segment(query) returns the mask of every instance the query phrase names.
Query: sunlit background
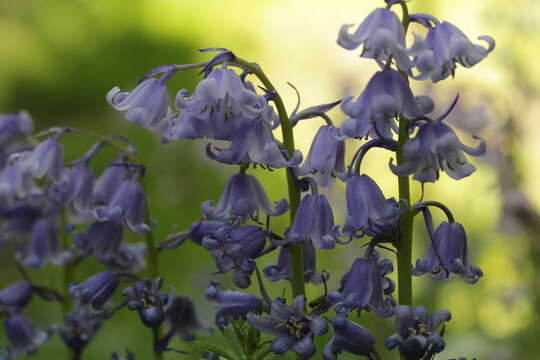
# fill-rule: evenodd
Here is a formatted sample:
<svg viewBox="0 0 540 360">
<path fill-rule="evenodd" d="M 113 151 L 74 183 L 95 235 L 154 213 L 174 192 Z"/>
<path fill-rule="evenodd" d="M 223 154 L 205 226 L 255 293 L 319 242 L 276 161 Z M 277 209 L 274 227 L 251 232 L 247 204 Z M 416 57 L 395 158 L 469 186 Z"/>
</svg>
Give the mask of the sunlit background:
<svg viewBox="0 0 540 360">
<path fill-rule="evenodd" d="M 377 67 L 373 61 L 358 58 L 358 52 L 345 51 L 336 44 L 337 32 L 343 23 L 359 24 L 372 9 L 383 4 L 383 0 L 293 0 L 252 1 L 228 0 L 0 0 L 0 112 L 13 112 L 26 108 L 33 116 L 38 131 L 54 125 L 69 125 L 106 134 L 124 135 L 133 141 L 146 168 L 152 215 L 157 221 L 156 238 L 162 241 L 168 234 L 185 229 L 200 217 L 199 206 L 203 200 L 217 200 L 225 179 L 237 169 L 209 161 L 204 154 L 205 141 L 179 141 L 161 147 L 158 137 L 126 121 L 105 103 L 105 95 L 114 85 L 129 90 L 145 72 L 161 64 L 179 64 L 208 60 L 197 48 L 226 47 L 242 58 L 259 63 L 284 97 L 289 112 L 296 104 L 296 94 L 285 82 L 290 82 L 300 91 L 303 107 L 329 102 L 347 95 L 357 96 Z M 476 144 L 470 135 L 479 134 L 489 141 L 489 154 L 483 158 L 473 160 L 479 171 L 458 183 L 443 175 L 438 183 L 426 185 L 425 198 L 445 202 L 468 231 L 471 263 L 481 267 L 486 275 L 474 287 L 458 279 L 442 282 L 425 277 L 414 279 L 415 303 L 427 305 L 430 311 L 447 308 L 454 314 L 446 329 L 447 349 L 437 358 L 534 359 L 540 351 L 539 334 L 540 286 L 536 277 L 540 275 L 540 217 L 535 210 L 540 207 L 540 146 L 538 126 L 540 67 L 536 62 L 540 53 L 540 1 L 460 0 L 447 1 L 415 0 L 409 4 L 411 11 L 429 13 L 458 25 L 472 40 L 481 35 L 492 35 L 498 43 L 494 52 L 473 69 L 458 68 L 456 77 L 434 85 L 428 82 L 414 84 L 415 93 L 432 95 L 436 104 L 435 114 L 442 114 L 459 92 L 461 101 L 449 120 L 465 143 Z M 203 295 L 216 267 L 205 250 L 190 242 L 174 251 L 162 253 L 162 271 L 167 285 L 195 299 L 203 318 L 212 323 L 213 308 Z M 132 350 L 139 359 L 150 359 L 150 331 L 139 325 L 137 314 L 124 309 L 107 322 L 85 353 L 86 359 L 107 359 L 112 351 Z M 319 267 L 331 271 L 330 289 L 334 289 L 348 265 L 362 253 L 358 244 L 319 254 Z M 367 156 L 365 171 L 377 180 L 387 196 L 397 196 L 397 180 L 388 170 L 389 153 L 375 151 Z M 28 313 L 43 328 L 60 320 L 60 307 L 34 299 Z M 283 171 L 267 172 L 257 172 L 272 199 L 286 197 Z M 321 121 L 314 118 L 295 127 L 298 148 L 305 154 Z M 381 321 L 367 315 L 358 320 L 376 333 L 378 346 L 382 350 L 383 338 L 392 332 L 392 320 Z M 170 92 L 185 88 L 191 91 L 200 78 L 194 70 L 178 73 L 169 84 Z M 57 336 L 42 346 L 34 359 L 65 358 L 65 351 Z M 1 253 L 0 288 L 18 278 L 11 254 Z M 339 224 L 344 219 L 344 187 L 340 183 L 329 191 Z M 91 140 L 65 136 L 70 158 L 76 158 L 92 144 Z M 45 285 L 59 286 L 59 271 L 52 267 L 31 274 Z M 422 255 L 428 240 L 424 228 L 417 219 L 414 258 Z M 79 281 L 101 268 L 88 259 L 75 276 Z M 269 286 L 275 296 L 289 290 L 286 283 Z M 192 346 L 174 339 L 173 347 L 192 351 Z M 322 289 L 310 285 L 307 290 L 312 298 L 321 294 Z M 338 108 L 330 114 L 339 124 L 344 118 Z M 229 274 L 220 278 L 226 289 L 232 286 Z M 281 231 L 286 227 L 286 215 L 278 221 Z M 103 168 L 114 154 L 97 162 Z M 420 188 L 415 184 L 414 199 L 420 197 Z M 166 354 L 166 359 L 182 358 L 177 354 Z M 210 341 L 222 341 L 216 334 Z"/>
</svg>

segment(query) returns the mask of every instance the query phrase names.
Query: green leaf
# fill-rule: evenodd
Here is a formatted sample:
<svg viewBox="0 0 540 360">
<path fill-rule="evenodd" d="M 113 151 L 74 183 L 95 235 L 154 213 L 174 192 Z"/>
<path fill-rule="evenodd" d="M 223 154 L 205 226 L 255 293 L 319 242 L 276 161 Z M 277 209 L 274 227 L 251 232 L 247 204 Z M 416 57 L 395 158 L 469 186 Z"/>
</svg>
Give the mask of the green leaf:
<svg viewBox="0 0 540 360">
<path fill-rule="evenodd" d="M 223 357 L 228 360 L 236 360 L 234 356 L 230 355 L 226 350 L 220 347 L 210 343 L 199 341 L 193 341 L 192 343 L 197 347 L 204 351 L 207 351 L 218 355 Z"/>
<path fill-rule="evenodd" d="M 227 327 L 223 329 L 222 333 L 234 352 L 241 358 L 245 358 L 245 356 L 243 348 L 241 343 L 237 337 L 235 331 L 228 327 Z"/>
</svg>

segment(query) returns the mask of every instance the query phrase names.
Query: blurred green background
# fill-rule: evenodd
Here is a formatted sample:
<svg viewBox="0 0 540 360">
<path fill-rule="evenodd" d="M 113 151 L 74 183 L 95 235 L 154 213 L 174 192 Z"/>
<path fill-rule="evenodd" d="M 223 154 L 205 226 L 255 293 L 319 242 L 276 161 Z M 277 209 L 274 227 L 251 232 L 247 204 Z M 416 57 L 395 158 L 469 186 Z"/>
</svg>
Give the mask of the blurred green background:
<svg viewBox="0 0 540 360">
<path fill-rule="evenodd" d="M 287 80 L 300 90 L 304 107 L 331 101 L 347 95 L 357 96 L 377 67 L 374 63 L 336 45 L 337 32 L 343 23 L 358 23 L 383 1 L 275 0 L 271 1 L 161 0 L 0 0 L 0 112 L 13 112 L 26 108 L 32 115 L 38 131 L 54 125 L 69 125 L 106 134 L 124 135 L 133 141 L 147 170 L 151 212 L 158 223 L 155 233 L 158 241 L 199 219 L 199 204 L 206 199 L 217 200 L 226 177 L 237 169 L 209 161 L 204 154 L 205 141 L 179 141 L 161 147 L 158 137 L 126 121 L 105 103 L 105 94 L 115 85 L 129 91 L 148 70 L 163 64 L 179 64 L 208 60 L 197 48 L 227 47 L 243 58 L 260 63 L 283 96 L 290 111 L 297 100 Z M 473 69 L 458 68 L 456 77 L 435 85 L 425 82 L 413 84 L 417 93 L 432 95 L 437 105 L 435 113 L 442 113 L 458 92 L 462 100 L 450 120 L 465 143 L 474 144 L 470 132 L 478 133 L 489 141 L 489 155 L 473 160 L 479 171 L 458 183 L 442 175 L 440 182 L 426 185 L 426 198 L 445 202 L 468 231 L 471 263 L 481 267 L 486 275 L 474 287 L 456 279 L 442 283 L 425 277 L 414 279 L 416 304 L 426 304 L 430 310 L 449 309 L 454 315 L 446 330 L 447 349 L 438 358 L 445 359 L 461 356 L 482 359 L 535 359 L 540 351 L 539 337 L 540 286 L 535 282 L 540 275 L 538 207 L 540 203 L 540 175 L 537 113 L 539 109 L 540 68 L 534 59 L 540 54 L 540 2 L 491 0 L 411 1 L 410 12 L 426 12 L 456 24 L 472 39 L 482 35 L 492 35 L 498 43 L 494 53 Z M 213 307 L 203 296 L 215 267 L 209 255 L 201 248 L 190 242 L 174 251 L 164 253 L 161 259 L 165 283 L 194 298 L 204 319 L 213 322 Z M 108 359 L 110 352 L 129 348 L 140 359 L 150 359 L 150 332 L 140 324 L 136 313 L 123 310 L 105 324 L 85 353 L 85 359 Z M 331 270 L 330 289 L 334 289 L 349 264 L 362 253 L 358 243 L 319 255 L 319 267 Z M 397 196 L 397 182 L 388 169 L 389 153 L 373 151 L 366 160 L 366 171 L 380 183 L 387 196 Z M 34 299 L 28 313 L 43 328 L 59 321 L 60 308 Z M 258 173 L 272 200 L 286 196 L 283 171 Z M 306 153 L 320 121 L 305 121 L 296 128 L 297 147 Z M 172 94 L 183 87 L 191 91 L 199 78 L 195 70 L 179 73 L 168 83 Z M 11 253 L 1 250 L 0 288 L 17 278 Z M 66 358 L 61 342 L 56 336 L 41 347 L 35 359 Z M 377 334 L 378 347 L 392 330 L 392 321 L 376 321 L 369 314 L 360 320 Z M 70 134 L 64 138 L 70 160 L 80 155 L 93 143 Z M 327 192 L 334 204 L 337 223 L 344 221 L 344 188 L 341 183 Z M 44 271 L 31 273 L 44 284 L 59 286 L 59 270 L 51 266 Z M 428 239 L 418 219 L 415 240 L 415 258 L 423 255 Z M 80 281 L 101 267 L 87 260 L 75 275 Z M 274 295 L 281 294 L 287 283 L 269 286 Z M 103 167 L 113 157 L 112 153 L 99 159 L 97 167 Z M 286 216 L 276 221 L 276 229 L 282 231 L 286 226 Z M 308 292 L 313 299 L 323 290 L 309 285 Z M 174 340 L 172 347 L 191 349 L 190 345 Z M 220 276 L 225 288 L 231 287 L 230 276 Z M 330 114 L 339 122 L 344 116 L 337 109 Z M 142 241 L 140 237 L 130 234 L 128 241 Z M 166 354 L 166 359 L 181 358 L 178 354 Z M 420 194 L 419 185 L 414 187 L 416 200 Z M 217 335 L 211 341 L 221 341 Z"/>
</svg>

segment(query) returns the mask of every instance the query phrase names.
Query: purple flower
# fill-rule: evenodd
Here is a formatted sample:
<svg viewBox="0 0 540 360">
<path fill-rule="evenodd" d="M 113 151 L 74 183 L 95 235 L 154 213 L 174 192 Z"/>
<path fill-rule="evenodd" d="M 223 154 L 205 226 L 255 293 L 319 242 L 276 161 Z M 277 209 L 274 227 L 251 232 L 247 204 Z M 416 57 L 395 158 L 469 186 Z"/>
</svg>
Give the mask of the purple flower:
<svg viewBox="0 0 540 360">
<path fill-rule="evenodd" d="M 25 281 L 21 281 L 10 285 L 0 290 L 0 310 L 15 311 L 21 309 L 27 305 L 31 299 L 32 295 L 32 286 L 29 282 Z"/>
<path fill-rule="evenodd" d="M 431 277 L 441 280 L 448 279 L 454 274 L 458 274 L 469 283 L 473 283 L 477 282 L 479 278 L 483 276 L 481 269 L 473 265 L 469 264 L 468 259 L 467 238 L 466 233 L 462 225 L 458 223 L 454 223 L 442 222 L 433 234 L 433 228 L 430 215 L 426 223 L 431 240 L 426 257 L 416 261 L 416 265 L 413 271 L 413 275 L 421 275 L 429 272 Z"/>
<path fill-rule="evenodd" d="M 43 216 L 42 209 L 38 206 L 31 205 L 22 202 L 18 202 L 4 208 L 0 208 L 0 218 L 4 221 L 4 226 L 0 226 L 0 244 L 7 239 L 12 239 L 16 241 L 21 238 L 24 238 L 26 233 L 32 228 L 36 220 Z"/>
<path fill-rule="evenodd" d="M 33 128 L 33 122 L 31 117 L 29 113 L 25 111 L 21 111 L 18 113 L 14 113 L 4 114 L 0 115 L 0 146 L 4 147 L 11 138 L 24 136 L 28 135 L 32 132 Z"/>
<path fill-rule="evenodd" d="M 233 282 L 238 287 L 244 289 L 250 286 L 251 282 L 250 277 L 255 269 L 255 260 L 264 248 L 266 240 L 266 233 L 258 226 L 249 225 L 236 228 L 224 227 L 213 234 L 204 238 L 202 244 L 212 255 L 220 273 L 226 273 L 234 268 Z"/>
<path fill-rule="evenodd" d="M 280 247 L 280 250 L 276 264 L 267 265 L 263 270 L 264 275 L 271 281 L 275 282 L 283 280 L 290 280 L 291 278 L 290 258 L 289 251 L 289 245 L 285 245 Z M 312 283 L 317 285 L 322 283 L 322 278 L 316 268 L 316 259 L 315 248 L 311 242 L 303 242 L 304 268 L 304 278 L 305 282 Z"/>
<path fill-rule="evenodd" d="M 414 308 L 407 306 L 399 306 L 395 308 L 396 319 L 395 324 L 397 332 L 386 339 L 385 344 L 388 349 L 392 349 L 398 346 L 400 354 L 407 360 L 415 360 L 422 359 L 430 347 L 434 353 L 438 353 L 444 350 L 445 343 L 441 336 L 435 333 L 440 324 L 451 319 L 451 314 L 445 310 L 437 310 L 429 316 L 425 307 L 421 306 Z"/>
<path fill-rule="evenodd" d="M 282 355 L 291 350 L 295 351 L 302 359 L 310 359 L 315 353 L 315 346 L 313 340 L 313 336 L 320 336 L 324 334 L 328 331 L 328 326 L 325 320 L 315 315 L 307 315 L 304 310 L 305 304 L 305 297 L 297 296 L 289 307 L 285 305 L 282 299 L 275 299 L 271 304 L 270 317 L 261 316 L 250 313 L 247 316 L 248 323 L 253 327 L 263 332 L 277 336 L 271 343 L 270 350 L 276 354 Z"/>
<path fill-rule="evenodd" d="M 105 259 L 114 258 L 117 256 L 122 239 L 123 227 L 117 223 L 109 221 L 102 222 L 96 222 L 91 225 L 83 232 L 78 233 L 73 236 L 74 241 L 78 248 L 87 253 L 91 253 L 98 259 Z"/>
<path fill-rule="evenodd" d="M 412 63 L 408 56 L 405 40 L 405 32 L 401 22 L 395 13 L 385 8 L 379 8 L 370 13 L 354 33 L 350 33 L 349 30 L 354 24 L 346 24 L 341 27 L 338 39 L 338 44 L 348 50 L 353 50 L 362 45 L 363 49 L 360 57 L 373 58 L 381 65 L 386 62 L 392 57 L 396 60 L 397 66 L 402 70 L 408 71 L 412 66 Z"/>
<path fill-rule="evenodd" d="M 354 355 L 370 357 L 370 354 L 374 351 L 375 339 L 371 333 L 365 328 L 360 325 L 350 321 L 341 315 L 337 315 L 333 322 L 334 334 L 324 348 L 323 356 L 324 360 L 336 360 L 339 353 L 343 352 L 347 352 Z"/>
<path fill-rule="evenodd" d="M 468 162 L 463 152 L 473 156 L 478 156 L 484 154 L 486 149 L 486 145 L 483 141 L 475 148 L 462 144 L 452 129 L 442 122 L 442 118 L 435 120 L 429 120 L 421 125 L 415 137 L 406 142 L 403 149 L 404 163 L 396 166 L 391 163 L 391 168 L 394 173 L 399 176 L 408 176 L 413 174 L 413 179 L 423 182 L 435 182 L 439 176 L 439 171 L 444 171 L 453 179 L 458 180 L 472 174 L 476 168 Z"/>
<path fill-rule="evenodd" d="M 347 179 L 346 191 L 347 209 L 347 216 L 343 231 L 346 235 L 353 236 L 359 231 L 364 232 L 371 236 L 390 235 L 396 234 L 398 231 L 401 212 L 398 203 L 394 198 L 386 199 L 378 185 L 368 176 L 364 174 L 362 175 L 354 175 Z"/>
<path fill-rule="evenodd" d="M 99 329 L 103 320 L 105 319 L 103 312 L 95 310 L 84 306 L 75 308 L 77 309 L 72 312 L 68 313 L 65 318 L 64 323 L 58 330 L 61 337 L 65 344 L 75 352 L 81 353 L 82 351 L 93 338 Z"/>
<path fill-rule="evenodd" d="M 393 315 L 393 309 L 395 303 L 391 295 L 394 289 L 394 282 L 387 275 L 393 271 L 393 263 L 388 259 L 379 259 L 378 253 L 375 250 L 368 248 L 364 257 L 356 259 L 349 271 L 345 274 L 341 280 L 341 286 L 339 292 L 330 295 L 337 301 L 335 308 L 337 312 L 341 314 L 349 312 L 355 309 L 362 310 L 372 311 L 377 315 L 381 317 L 389 317 Z"/>
<path fill-rule="evenodd" d="M 475 65 L 485 58 L 495 47 L 495 40 L 489 36 L 482 36 L 478 38 L 487 42 L 488 48 L 473 44 L 463 32 L 451 23 L 445 21 L 441 23 L 433 17 L 429 16 L 417 20 L 428 27 L 428 33 L 424 42 L 418 45 L 414 51 L 414 65 L 419 72 L 419 74 L 413 78 L 421 80 L 429 78 L 434 82 L 445 79 L 450 75 L 454 76 L 457 62 L 467 68 Z M 413 19 L 418 16 L 422 17 L 421 14 L 413 14 Z"/>
<path fill-rule="evenodd" d="M 344 98 L 341 104 L 342 111 L 349 116 L 340 127 L 342 134 L 348 137 L 355 138 L 369 136 L 373 138 L 392 138 L 392 130 L 397 133 L 397 123 L 392 119 L 402 116 L 409 119 L 417 118 L 431 112 L 434 106 L 432 100 L 426 96 L 414 97 L 405 77 L 395 70 L 389 68 L 376 73 L 370 80 L 363 91 L 354 103 L 352 96 Z"/>
<path fill-rule="evenodd" d="M 231 176 L 227 181 L 218 203 L 214 208 L 211 201 L 206 201 L 201 204 L 202 211 L 205 216 L 210 219 L 222 219 L 230 217 L 249 218 L 257 219 L 260 210 L 270 216 L 278 216 L 284 214 L 289 208 L 287 201 L 284 198 L 276 202 L 273 208 L 263 188 L 255 176 L 241 172 Z"/>
<path fill-rule="evenodd" d="M 95 177 L 92 169 L 82 163 L 81 163 L 70 170 L 67 176 L 67 181 L 56 185 L 52 189 L 51 196 L 56 203 L 66 206 L 67 205 L 73 208 L 78 213 L 83 214 L 91 210 L 93 203 L 93 192 Z"/>
<path fill-rule="evenodd" d="M 50 138 L 38 144 L 32 151 L 25 151 L 12 156 L 22 172 L 28 174 L 34 178 L 38 179 L 46 175 L 54 182 L 57 183 L 67 180 L 63 167 L 64 163 L 64 154 L 62 146 L 55 140 Z"/>
<path fill-rule="evenodd" d="M 311 240 L 316 248 L 321 249 L 333 249 L 337 240 L 332 209 L 325 196 L 317 194 L 305 196 L 302 200 L 296 213 L 292 226 L 286 232 L 286 241 L 293 243 L 303 243 Z"/>
<path fill-rule="evenodd" d="M 128 179 L 130 175 L 128 168 L 121 163 L 117 162 L 114 162 L 106 168 L 97 180 L 93 189 L 94 205 L 106 205 L 118 190 L 123 181 Z"/>
<path fill-rule="evenodd" d="M 16 164 L 8 164 L 0 170 L 0 198 L 6 202 L 16 198 L 23 198 L 29 195 L 36 195 L 41 193 L 41 189 L 37 188 L 32 177 L 28 173 L 24 173 Z"/>
<path fill-rule="evenodd" d="M 44 266 L 49 260 L 58 265 L 63 265 L 69 258 L 70 254 L 62 249 L 59 243 L 57 229 L 52 220 L 47 218 L 40 218 L 33 223 L 29 244 L 28 242 L 22 252 L 18 254 L 19 260 L 23 265 L 34 268 L 39 268 Z"/>
<path fill-rule="evenodd" d="M 229 317 L 231 317 L 236 320 L 245 317 L 248 312 L 253 311 L 257 311 L 262 305 L 262 299 L 255 295 L 247 293 L 221 290 L 218 282 L 213 281 L 206 291 L 206 298 L 216 304 L 217 308 L 215 316 L 215 324 L 221 329 L 228 325 Z"/>
<path fill-rule="evenodd" d="M 122 291 L 122 295 L 126 297 L 127 305 L 130 310 L 137 310 L 142 323 L 147 327 L 154 328 L 160 327 L 165 318 L 165 307 L 170 297 L 165 293 L 160 291 L 162 286 L 163 280 L 160 276 L 154 280 L 140 280 L 136 281 L 133 287 L 126 288 Z"/>
<path fill-rule="evenodd" d="M 195 305 L 191 299 L 183 295 L 175 295 L 172 299 L 167 307 L 166 314 L 166 320 L 169 325 L 169 327 L 164 337 L 167 343 L 174 335 L 178 335 L 183 341 L 193 341 L 197 332 L 208 334 L 212 332 L 212 328 L 207 323 L 201 319 L 197 313 Z"/>
<path fill-rule="evenodd" d="M 38 328 L 27 318 L 23 315 L 18 313 L 12 313 L 5 321 L 5 333 L 11 348 L 15 354 L 20 354 L 29 355 L 34 354 L 37 350 L 35 347 L 45 342 L 49 336 L 46 332 Z"/>
<path fill-rule="evenodd" d="M 101 309 L 114 293 L 118 286 L 119 282 L 116 273 L 111 270 L 107 270 L 96 274 L 87 279 L 85 282 L 71 284 L 69 290 L 70 295 L 75 299 L 79 300 L 83 304 L 90 304 L 95 309 Z"/>
<path fill-rule="evenodd" d="M 211 235 L 217 231 L 225 225 L 222 221 L 199 221 L 191 225 L 189 231 L 177 234 L 171 236 L 166 240 L 158 245 L 157 247 L 161 249 L 172 249 L 176 248 L 182 244 L 188 239 L 190 239 L 195 243 L 202 246 L 202 242 L 205 236 Z"/>
<path fill-rule="evenodd" d="M 320 127 L 312 143 L 306 160 L 297 171 L 299 175 L 303 176 L 314 173 L 313 177 L 318 184 L 322 186 L 330 186 L 334 181 L 336 176 L 341 176 L 345 173 L 344 165 L 345 143 L 341 138 L 342 136 L 339 130 L 332 125 L 327 125 Z"/>
</svg>

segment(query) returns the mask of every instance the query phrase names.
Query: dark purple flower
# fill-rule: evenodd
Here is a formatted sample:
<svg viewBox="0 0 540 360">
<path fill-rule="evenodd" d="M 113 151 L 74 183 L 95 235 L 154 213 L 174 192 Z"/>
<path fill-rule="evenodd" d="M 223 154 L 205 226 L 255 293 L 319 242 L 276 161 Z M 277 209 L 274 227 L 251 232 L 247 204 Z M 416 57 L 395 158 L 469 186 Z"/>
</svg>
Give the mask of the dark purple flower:
<svg viewBox="0 0 540 360">
<path fill-rule="evenodd" d="M 429 273 L 431 277 L 442 280 L 450 278 L 454 274 L 458 274 L 469 283 L 473 283 L 477 282 L 479 278 L 483 276 L 481 269 L 473 265 L 469 264 L 468 259 L 467 238 L 465 230 L 461 224 L 455 223 L 442 222 L 433 234 L 431 217 L 429 217 L 427 225 L 431 240 L 426 257 L 416 261 L 416 265 L 413 271 L 414 276 Z"/>
<path fill-rule="evenodd" d="M 188 239 L 191 239 L 195 244 L 202 245 L 203 238 L 208 235 L 211 235 L 217 231 L 225 225 L 222 221 L 199 221 L 191 225 L 189 231 L 177 234 L 171 236 L 166 240 L 158 245 L 157 247 L 161 249 L 172 249 L 176 248 L 182 244 Z"/>
<path fill-rule="evenodd" d="M 345 143 L 339 130 L 332 125 L 321 126 L 318 131 L 312 143 L 307 157 L 305 161 L 297 171 L 299 175 L 304 176 L 310 174 L 320 186 L 330 186 L 334 181 L 336 176 L 343 176 L 345 171 L 344 165 Z"/>
<path fill-rule="evenodd" d="M 445 345 L 444 341 L 440 335 L 435 333 L 436 330 L 442 323 L 451 319 L 451 314 L 445 310 L 437 310 L 429 316 L 425 307 L 421 306 L 414 308 L 407 306 L 399 306 L 395 308 L 396 328 L 396 333 L 392 335 L 385 340 L 385 344 L 388 349 L 392 349 L 398 346 L 400 354 L 407 360 L 421 360 L 431 346 L 431 351 L 438 353 L 444 350 Z"/>
<path fill-rule="evenodd" d="M 412 63 L 408 56 L 405 40 L 405 32 L 401 22 L 395 13 L 385 8 L 379 8 L 370 13 L 354 33 L 350 33 L 349 30 L 354 24 L 346 24 L 341 27 L 338 39 L 338 44 L 348 50 L 353 50 L 363 45 L 361 57 L 369 58 L 373 58 L 381 65 L 388 61 L 390 57 L 394 58 L 399 68 L 406 71 L 412 67 Z"/>
<path fill-rule="evenodd" d="M 64 154 L 62 145 L 52 138 L 50 138 L 40 143 L 31 151 L 26 151 L 13 155 L 17 165 L 23 173 L 27 173 L 34 178 L 39 179 L 46 175 L 55 183 L 58 183 L 66 180 L 67 178 L 63 167 L 64 163 Z"/>
<path fill-rule="evenodd" d="M 428 27 L 428 33 L 424 42 L 418 43 L 413 52 L 415 56 L 413 62 L 420 74 L 413 78 L 421 80 L 429 78 L 434 82 L 446 79 L 449 75 L 454 76 L 457 62 L 467 68 L 475 65 L 485 58 L 495 47 L 495 40 L 489 36 L 482 36 L 478 39 L 483 40 L 488 44 L 487 48 L 473 44 L 463 32 L 451 23 L 445 21 L 441 23 L 431 15 L 428 19 L 419 19 L 422 23 Z"/>
<path fill-rule="evenodd" d="M 342 111 L 349 116 L 343 123 L 340 129 L 343 135 L 353 138 L 369 136 L 373 138 L 392 138 L 392 130 L 397 133 L 397 124 L 393 119 L 400 116 L 410 119 L 418 118 L 432 111 L 434 106 L 432 100 L 426 96 L 414 97 L 405 77 L 395 70 L 389 68 L 376 73 L 370 80 L 363 91 L 354 103 L 352 96 L 344 98 L 341 104 Z"/>
<path fill-rule="evenodd" d="M 64 323 L 57 329 L 60 335 L 65 344 L 74 351 L 80 353 L 93 338 L 99 329 L 103 320 L 105 319 L 104 313 L 85 306 L 81 306 L 76 308 L 73 312 L 68 313 L 65 318 Z"/>
<path fill-rule="evenodd" d="M 215 316 L 215 324 L 221 329 L 228 325 L 229 317 L 237 320 L 245 317 L 248 312 L 253 311 L 257 311 L 262 305 L 262 299 L 257 296 L 252 294 L 232 291 L 223 291 L 221 290 L 218 282 L 213 281 L 206 291 L 206 298 L 216 304 L 217 308 Z"/>
<path fill-rule="evenodd" d="M 147 327 L 154 328 L 160 327 L 165 318 L 165 307 L 169 300 L 169 296 L 161 290 L 163 279 L 159 277 L 151 281 L 147 279 L 136 281 L 133 287 L 126 288 L 122 291 L 122 295 L 126 297 L 127 305 L 130 310 L 137 310 L 142 323 Z"/>
<path fill-rule="evenodd" d="M 344 352 L 359 356 L 364 356 L 369 357 L 374 350 L 375 340 L 373 336 L 367 329 L 356 323 L 350 321 L 341 315 L 337 315 L 333 321 L 334 334 L 324 348 L 323 359 L 326 360 L 336 360 L 339 353 Z"/>
<path fill-rule="evenodd" d="M 395 303 L 391 295 L 394 289 L 394 281 L 386 276 L 393 271 L 393 263 L 388 259 L 379 259 L 378 253 L 375 250 L 368 248 L 364 257 L 356 259 L 349 271 L 345 274 L 341 280 L 341 286 L 339 292 L 331 295 L 336 303 L 335 307 L 337 312 L 341 314 L 349 312 L 355 309 L 362 310 L 372 311 L 377 315 L 381 317 L 389 317 L 393 315 L 393 310 Z"/>
<path fill-rule="evenodd" d="M 22 202 L 18 202 L 4 208 L 0 208 L 0 217 L 3 221 L 4 225 L 0 227 L 0 244 L 1 242 L 11 238 L 16 240 L 23 237 L 33 226 L 34 222 L 38 219 L 43 216 L 42 209 L 40 206 L 29 205 L 29 204 Z"/>
<path fill-rule="evenodd" d="M 70 295 L 75 299 L 79 301 L 83 304 L 90 304 L 95 309 L 101 309 L 112 296 L 117 288 L 119 283 L 116 273 L 111 270 L 106 270 L 90 277 L 84 282 L 71 284 L 69 290 Z"/>
<path fill-rule="evenodd" d="M 439 176 L 439 171 L 444 171 L 453 179 L 458 180 L 472 174 L 476 169 L 472 164 L 468 162 L 463 152 L 473 156 L 478 156 L 484 154 L 486 149 L 486 145 L 483 141 L 475 148 L 462 144 L 452 129 L 447 125 L 442 122 L 442 118 L 435 120 L 429 120 L 421 125 L 414 138 L 411 139 L 406 142 L 403 149 L 404 163 L 397 165 L 391 164 L 391 168 L 394 173 L 399 176 L 408 176 L 413 174 L 413 179 L 423 182 L 435 182 Z"/>
<path fill-rule="evenodd" d="M 282 355 L 291 350 L 295 351 L 301 359 L 310 359 L 315 353 L 315 346 L 313 340 L 313 336 L 320 336 L 324 334 L 328 331 L 328 325 L 325 320 L 315 315 L 307 315 L 304 310 L 305 304 L 305 297 L 299 296 L 295 298 L 290 306 L 286 306 L 281 298 L 275 299 L 271 304 L 270 317 L 260 316 L 250 312 L 247 316 L 248 323 L 253 327 L 263 332 L 277 336 L 271 343 L 270 350 L 276 354 Z"/>
<path fill-rule="evenodd" d="M 45 342 L 49 336 L 46 332 L 38 328 L 27 318 L 23 315 L 18 313 L 12 313 L 5 321 L 5 333 L 11 348 L 15 354 L 20 354 L 29 355 L 34 354 L 37 350 L 35 347 Z"/>
<path fill-rule="evenodd" d="M 70 254 L 62 249 L 59 243 L 58 236 L 58 229 L 51 219 L 42 217 L 36 220 L 33 224 L 29 243 L 24 248 L 21 253 L 18 254 L 19 260 L 23 265 L 34 268 L 39 268 L 44 266 L 48 260 L 57 265 L 62 265 L 69 259 Z"/>
<path fill-rule="evenodd" d="M 195 305 L 187 296 L 181 295 L 175 295 L 167 307 L 166 314 L 166 322 L 170 325 L 164 337 L 168 339 L 177 334 L 183 341 L 193 341 L 197 332 L 208 334 L 212 332 L 212 328 L 206 322 L 201 319 L 197 313 Z"/>
<path fill-rule="evenodd" d="M 332 209 L 325 196 L 321 194 L 306 195 L 302 200 L 297 211 L 292 226 L 286 232 L 286 241 L 293 243 L 300 243 L 307 242 L 311 240 L 316 248 L 321 249 L 334 249 L 336 242 L 336 227 L 334 223 L 334 219 Z"/>
<path fill-rule="evenodd" d="M 26 306 L 30 300 L 32 296 L 32 286 L 29 282 L 25 281 L 21 281 L 10 285 L 0 290 L 0 309 L 11 311 L 19 310 Z"/>
<path fill-rule="evenodd" d="M 96 181 L 93 191 L 94 203 L 96 205 L 106 205 L 118 190 L 123 181 L 128 179 L 130 174 L 128 168 L 120 163 L 114 162 L 107 167 Z"/>
<path fill-rule="evenodd" d="M 97 259 L 104 259 L 113 258 L 117 256 L 122 239 L 123 232 L 123 228 L 120 224 L 110 221 L 105 221 L 103 222 L 96 222 L 91 225 L 83 232 L 78 233 L 73 236 L 74 241 L 78 248 L 87 253 L 92 253 Z"/>
<path fill-rule="evenodd" d="M 263 270 L 264 275 L 271 281 L 275 282 L 283 280 L 290 280 L 292 275 L 291 273 L 290 262 L 289 245 L 285 245 L 280 247 L 277 263 L 275 264 L 267 265 Z M 303 242 L 304 268 L 304 281 L 317 285 L 322 283 L 322 278 L 316 268 L 316 259 L 315 248 L 311 242 Z"/>
<path fill-rule="evenodd" d="M 215 233 L 204 238 L 202 244 L 212 255 L 220 273 L 225 273 L 234 269 L 233 281 L 236 286 L 243 289 L 249 287 L 251 283 L 250 277 L 255 270 L 255 260 L 264 248 L 266 241 L 266 234 L 259 226 L 248 225 L 236 228 L 223 227 Z"/>
<path fill-rule="evenodd" d="M 257 219 L 260 209 L 266 214 L 272 216 L 278 216 L 284 214 L 289 208 L 287 201 L 284 198 L 276 202 L 273 208 L 263 188 L 255 176 L 241 172 L 231 176 L 227 181 L 225 185 L 218 203 L 214 208 L 211 201 L 203 202 L 201 206 L 203 214 L 210 219 L 222 219 L 230 217 L 249 218 Z"/>
</svg>

